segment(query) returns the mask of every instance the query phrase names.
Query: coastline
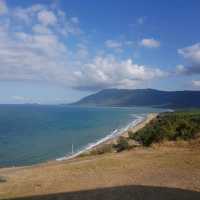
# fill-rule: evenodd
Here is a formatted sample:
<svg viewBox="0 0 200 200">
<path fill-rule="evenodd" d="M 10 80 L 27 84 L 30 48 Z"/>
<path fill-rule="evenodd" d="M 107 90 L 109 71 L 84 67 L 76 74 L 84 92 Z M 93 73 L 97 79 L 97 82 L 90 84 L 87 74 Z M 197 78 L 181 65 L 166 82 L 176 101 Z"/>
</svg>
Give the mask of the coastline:
<svg viewBox="0 0 200 200">
<path fill-rule="evenodd" d="M 138 118 L 136 119 L 123 128 L 119 130 L 115 129 L 112 133 L 101 139 L 96 142 L 89 145 L 76 153 L 75 153 L 72 155 L 67 155 L 63 157 L 56 159 L 56 161 L 60 161 L 69 160 L 78 157 L 82 154 L 88 154 L 92 151 L 103 146 L 108 144 L 112 144 L 116 143 L 116 142 L 120 136 L 127 137 L 128 137 L 128 132 L 130 131 L 134 133 L 141 129 L 142 128 L 152 120 L 157 117 L 159 113 L 149 113 L 144 116 L 145 117 L 140 116 L 136 117 Z"/>
<path fill-rule="evenodd" d="M 200 195 L 200 151 L 200 138 L 194 141 L 164 141 L 147 148 L 140 147 L 117 153 L 115 151 L 101 155 L 91 154 L 91 156 L 83 157 L 78 156 L 73 159 L 67 160 L 63 160 L 62 162 L 52 161 L 27 166 L 11 168 L 10 167 L 0 169 L 0 199 L 25 199 L 33 199 L 37 200 L 44 199 L 93 199 L 97 197 L 107 199 L 114 195 L 114 199 L 121 197 L 130 199 L 138 194 L 145 193 L 148 197 L 150 196 L 155 199 L 171 195 L 175 199 L 180 199 L 184 196 L 189 199 L 199 199 Z M 128 131 L 134 132 L 138 131 L 157 117 L 161 113 L 150 113 L 129 125 L 126 130 L 112 138 L 101 143 L 98 145 L 103 145 L 109 143 L 114 143 L 118 136 L 128 137 Z M 160 192 L 160 188 L 166 189 L 166 193 Z M 131 187 L 129 192 L 124 188 Z M 149 189 L 141 188 L 141 186 L 149 187 Z M 171 189 L 175 192 L 170 193 Z M 130 191 L 136 191 L 131 194 Z M 139 194 L 138 198 L 142 197 Z"/>
<path fill-rule="evenodd" d="M 33 199 L 37 200 L 44 199 L 94 199 L 97 195 L 101 200 L 103 194 L 108 195 L 103 199 L 110 199 L 110 195 L 105 191 L 111 187 L 112 195 L 117 194 L 115 199 L 119 199 L 120 192 L 113 192 L 116 188 L 129 186 L 134 187 L 141 185 L 166 188 L 167 192 L 165 196 L 169 195 L 169 188 L 173 188 L 183 189 L 189 191 L 196 191 L 199 196 L 200 188 L 199 182 L 200 174 L 200 155 L 199 140 L 194 143 L 166 143 L 158 144 L 155 146 L 147 148 L 137 148 L 119 153 L 112 152 L 101 155 L 93 155 L 85 157 L 77 157 L 73 159 L 60 162 L 55 161 L 51 161 L 30 166 L 0 169 L 0 177 L 2 181 L 0 183 L 0 199 L 28 199 Z M 155 113 L 149 114 L 139 122 L 122 133 L 124 137 L 128 136 L 128 130 L 137 131 L 142 128 L 159 114 Z M 114 142 L 117 136 L 115 138 L 108 140 L 100 145 L 103 145 L 109 142 Z M 140 188 L 136 194 L 140 194 L 146 191 Z M 125 197 L 126 193 L 130 197 L 129 193 L 125 189 L 125 193 L 121 197 Z M 200 199 L 191 197 L 190 193 L 187 198 L 192 199 Z M 84 197 L 85 192 L 92 195 Z M 153 188 L 149 189 L 151 197 Z M 181 199 L 184 194 L 179 197 L 173 199 Z M 135 190 L 131 187 L 131 191 Z M 93 195 L 95 191 L 96 196 Z M 172 194 L 178 194 L 176 192 Z M 134 193 L 131 197 L 135 195 Z"/>
<path fill-rule="evenodd" d="M 54 164 L 59 163 L 57 164 L 64 162 L 65 161 L 72 160 L 77 158 L 82 154 L 89 153 L 94 150 L 108 144 L 114 144 L 120 136 L 127 137 L 128 137 L 128 131 L 135 132 L 142 128 L 147 124 L 153 119 L 160 114 L 158 113 L 149 113 L 142 116 L 138 116 L 137 119 L 133 120 L 132 122 L 118 130 L 116 129 L 110 134 L 99 140 L 98 141 L 87 146 L 81 150 L 77 152 L 72 155 L 67 155 L 59 158 L 38 163 L 30 165 L 15 166 L 5 167 L 0 168 L 1 171 L 7 170 L 11 170 L 11 171 L 16 169 L 31 168 L 36 166 Z"/>
</svg>

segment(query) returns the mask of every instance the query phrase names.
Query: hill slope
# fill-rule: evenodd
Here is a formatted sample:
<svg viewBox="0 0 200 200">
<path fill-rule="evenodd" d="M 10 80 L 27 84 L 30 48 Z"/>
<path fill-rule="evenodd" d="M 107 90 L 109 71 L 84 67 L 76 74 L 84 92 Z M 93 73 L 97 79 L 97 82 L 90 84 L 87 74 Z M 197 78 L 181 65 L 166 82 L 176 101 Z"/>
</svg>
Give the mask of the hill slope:
<svg viewBox="0 0 200 200">
<path fill-rule="evenodd" d="M 185 200 L 200 200 L 200 151 L 196 148 L 192 149 L 180 147 L 156 147 L 158 148 L 132 150 L 123 152 L 118 154 L 111 153 L 93 157 L 85 158 L 78 158 L 68 161 L 50 163 L 20 168 L 20 167 L 4 169 L 0 169 L 0 174 L 8 181 L 0 183 L 0 199 L 25 200 L 108 200 L 155 200 L 159 199 L 166 200 L 178 199 Z"/>
<path fill-rule="evenodd" d="M 151 89 L 137 89 L 133 90 L 121 89 L 107 89 L 101 91 L 97 93 L 86 97 L 75 103 L 75 105 L 96 106 L 155 106 L 169 108 L 183 108 L 200 107 L 200 91 L 162 91 Z"/>
</svg>

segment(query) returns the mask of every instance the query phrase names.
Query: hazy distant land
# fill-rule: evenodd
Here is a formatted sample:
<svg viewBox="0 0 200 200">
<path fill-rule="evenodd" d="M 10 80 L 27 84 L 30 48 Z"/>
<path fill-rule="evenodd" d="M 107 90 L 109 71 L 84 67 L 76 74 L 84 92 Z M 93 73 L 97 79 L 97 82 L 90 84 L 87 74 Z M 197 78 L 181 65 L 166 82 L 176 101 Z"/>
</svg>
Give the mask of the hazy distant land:
<svg viewBox="0 0 200 200">
<path fill-rule="evenodd" d="M 134 90 L 128 89 L 106 89 L 94 94 L 90 95 L 86 97 L 75 103 L 73 104 L 75 105 L 92 106 L 129 106 L 127 107 L 136 106 L 151 106 L 165 108 L 174 108 L 172 109 L 181 108 L 193 108 L 200 107 L 200 91 L 161 91 L 153 89 L 132 89 Z"/>
</svg>

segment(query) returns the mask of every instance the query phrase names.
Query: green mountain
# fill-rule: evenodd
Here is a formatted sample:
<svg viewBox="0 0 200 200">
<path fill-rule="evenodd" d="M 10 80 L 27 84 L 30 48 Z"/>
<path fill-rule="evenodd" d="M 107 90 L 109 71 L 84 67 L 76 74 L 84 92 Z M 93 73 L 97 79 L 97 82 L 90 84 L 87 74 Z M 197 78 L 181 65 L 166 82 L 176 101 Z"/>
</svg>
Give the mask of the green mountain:
<svg viewBox="0 0 200 200">
<path fill-rule="evenodd" d="M 73 104 L 75 105 L 92 106 L 153 106 L 167 108 L 191 108 L 200 107 L 200 91 L 162 91 L 151 89 L 136 89 L 132 90 L 124 89 L 106 89 L 96 93 L 88 96 Z"/>
</svg>

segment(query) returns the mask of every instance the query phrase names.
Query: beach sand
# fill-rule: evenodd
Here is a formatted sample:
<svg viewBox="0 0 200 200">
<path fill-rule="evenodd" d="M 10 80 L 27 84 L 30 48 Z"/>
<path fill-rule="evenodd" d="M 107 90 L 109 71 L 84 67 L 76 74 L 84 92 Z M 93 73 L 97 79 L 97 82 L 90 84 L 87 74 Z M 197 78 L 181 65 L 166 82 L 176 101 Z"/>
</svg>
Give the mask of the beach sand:
<svg viewBox="0 0 200 200">
<path fill-rule="evenodd" d="M 81 155 L 81 156 L 85 155 L 90 155 L 90 151 L 91 152 L 98 149 L 103 147 L 105 145 L 111 144 L 115 144 L 120 136 L 127 137 L 128 137 L 128 133 L 130 130 L 133 134 L 134 133 L 146 126 L 151 120 L 155 119 L 158 115 L 158 113 L 149 113 L 144 117 L 140 119 L 137 119 L 136 123 L 135 125 L 135 120 L 133 124 L 134 125 L 132 125 L 123 131 L 118 134 L 114 135 L 113 137 L 109 137 L 107 138 L 103 141 L 99 143 L 94 144 L 94 146 L 85 149 L 71 156 L 67 156 L 57 159 L 57 161 L 59 161 L 73 159 Z"/>
<path fill-rule="evenodd" d="M 158 113 L 151 113 L 149 114 L 139 123 L 135 126 L 131 127 L 126 131 L 122 134 L 122 136 L 127 137 L 128 137 L 128 131 L 132 131 L 130 132 L 134 133 L 146 126 L 151 120 L 155 119 L 158 115 Z"/>
<path fill-rule="evenodd" d="M 96 145 L 88 150 L 83 151 L 82 154 L 86 154 L 84 155 L 90 154 L 90 152 L 102 147 L 105 145 L 112 144 L 116 144 L 118 139 L 118 138 L 122 136 L 126 138 L 129 137 L 128 134 L 129 131 L 133 132 L 131 133 L 135 133 L 139 130 L 146 126 L 151 120 L 155 119 L 158 115 L 158 113 L 151 113 L 149 114 L 143 118 L 137 123 L 131 126 L 124 131 L 119 134 L 115 135 L 114 137 L 110 138 L 103 142 L 97 145 Z M 76 155 L 79 156 L 79 154 Z M 73 156 L 72 157 L 73 159 Z"/>
</svg>

